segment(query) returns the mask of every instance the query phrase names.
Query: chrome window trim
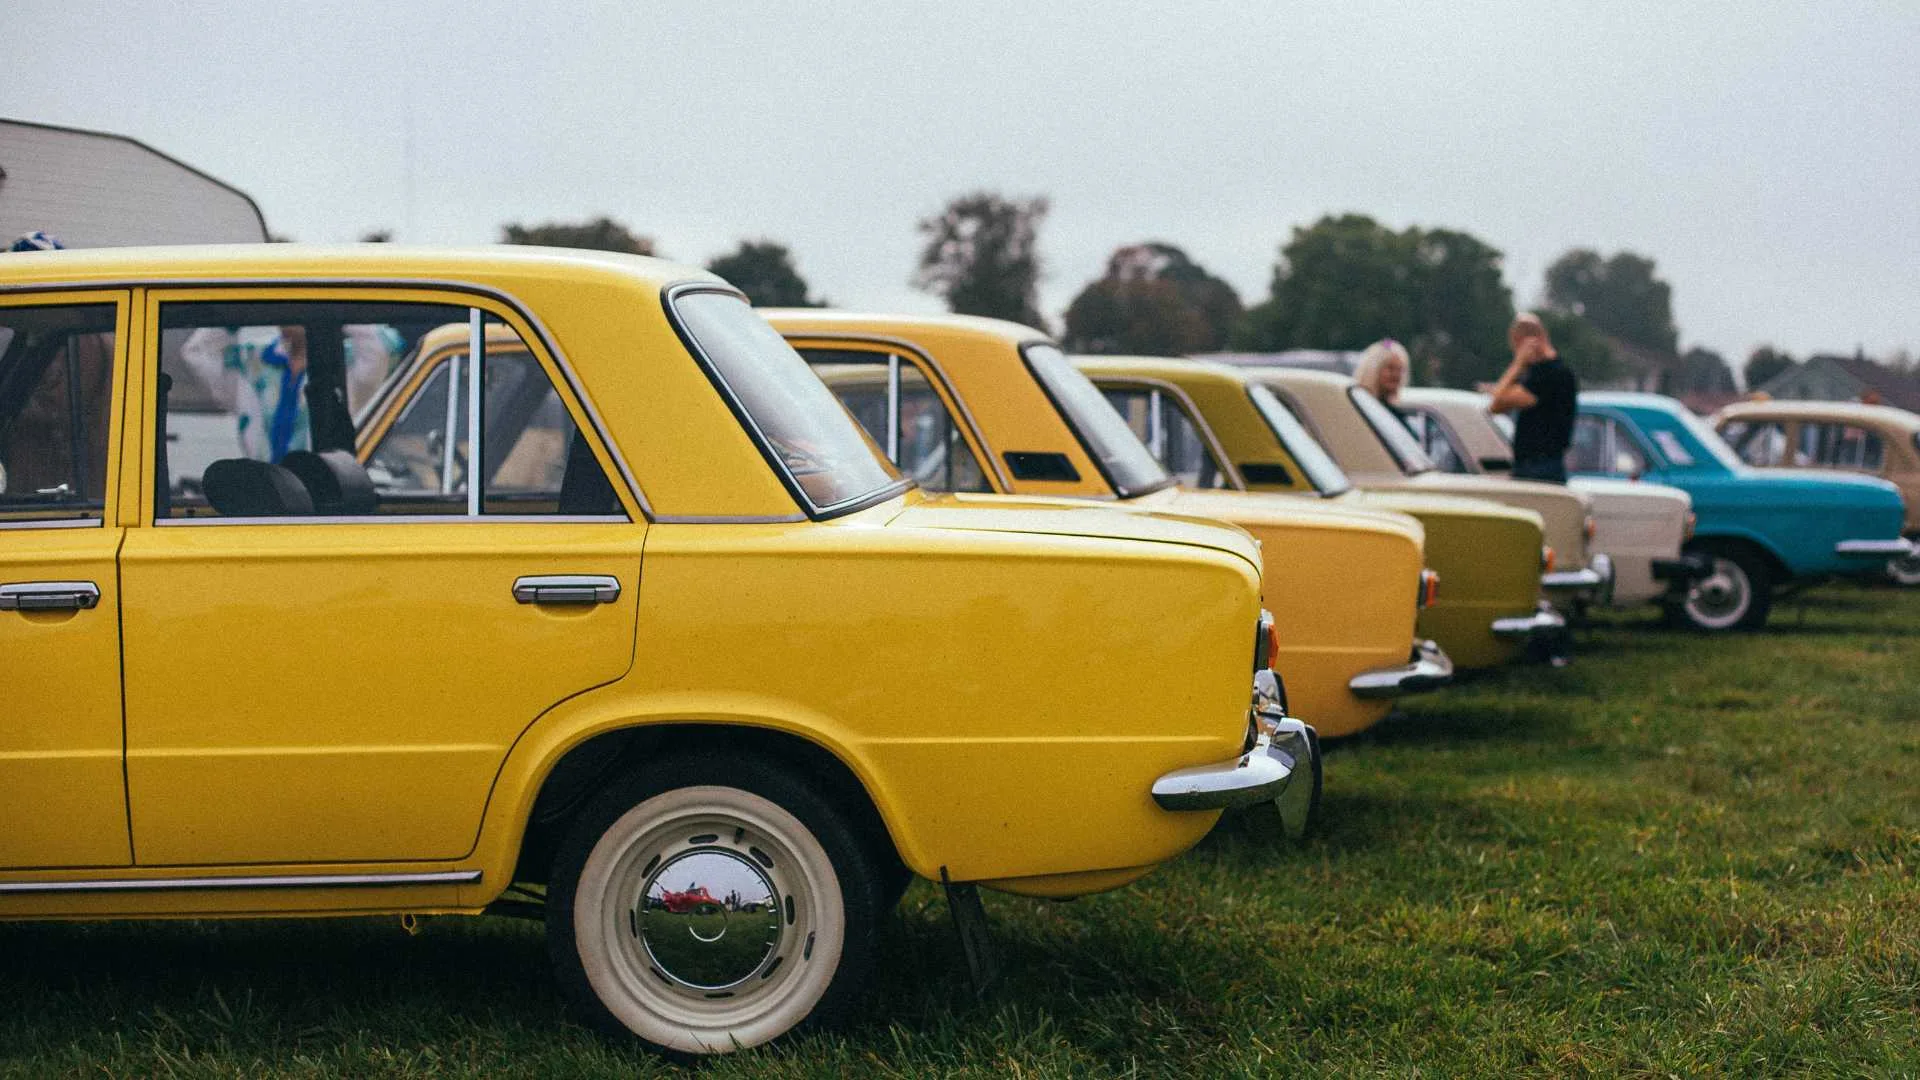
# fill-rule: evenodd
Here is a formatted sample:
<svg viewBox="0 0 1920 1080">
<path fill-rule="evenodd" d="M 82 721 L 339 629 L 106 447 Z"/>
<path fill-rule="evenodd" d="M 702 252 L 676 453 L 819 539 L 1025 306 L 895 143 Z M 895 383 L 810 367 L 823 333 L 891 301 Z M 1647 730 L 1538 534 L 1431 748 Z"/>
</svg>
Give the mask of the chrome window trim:
<svg viewBox="0 0 1920 1080">
<path fill-rule="evenodd" d="M 312 874 L 257 876 L 130 879 L 98 879 L 51 881 L 0 881 L 0 894 L 135 892 L 297 888 L 374 887 L 445 884 L 476 884 L 482 880 L 483 871 L 475 870 L 358 874 Z"/>
<path fill-rule="evenodd" d="M 501 524 L 633 524 L 625 515 L 592 515 L 482 514 L 477 516 L 462 514 L 365 515 L 320 515 L 269 517 L 232 517 L 172 518 L 156 520 L 153 524 L 162 527 L 205 526 L 275 526 L 377 524 L 447 524 L 452 525 Z"/>
<path fill-rule="evenodd" d="M 1097 387 L 1104 389 L 1110 385 L 1122 390 L 1130 386 L 1147 388 L 1158 394 L 1171 395 L 1187 419 L 1201 435 L 1216 465 L 1233 486 L 1228 490 L 1247 491 L 1245 482 L 1209 424 L 1190 396 L 1178 384 L 1153 376 L 1122 375 L 1109 377 L 1109 381 L 1089 375 Z M 1155 397 L 1150 405 L 1151 434 L 1164 443 L 1162 404 Z M 1156 452 L 1156 460 L 1162 456 Z M 1150 440 L 1149 449 L 1154 449 Z"/>
<path fill-rule="evenodd" d="M 985 467 L 999 485 L 994 493 L 1003 494 L 1012 493 L 1011 477 L 993 450 L 967 406 L 964 397 L 958 394 L 943 368 L 930 354 L 908 340 L 881 335 L 823 330 L 814 332 L 796 331 L 780 331 L 789 341 L 840 342 L 880 346 L 897 350 L 903 355 L 917 358 L 923 369 L 945 389 L 947 397 L 958 411 L 960 420 L 974 437 L 974 442 L 986 458 Z"/>
<path fill-rule="evenodd" d="M 0 530 L 15 529 L 63 529 L 104 527 L 106 523 L 104 517 L 98 518 L 28 519 L 0 521 Z"/>
<path fill-rule="evenodd" d="M 463 281 L 431 278 L 233 277 L 217 279 L 136 278 L 24 284 L 0 284 L 0 294 L 85 291 L 119 289 L 252 289 L 271 288 L 414 289 L 448 291 L 485 297 L 499 302 L 524 319 L 559 370 L 645 519 L 654 516 L 648 500 L 566 357 L 543 322 L 521 300 L 500 288 Z"/>
<path fill-rule="evenodd" d="M 484 314 L 478 307 L 469 307 L 468 365 L 467 382 L 468 457 L 466 474 L 468 516 L 475 517 L 481 516 L 483 490 L 489 483 L 482 426 L 485 365 Z M 447 441 L 450 455 L 453 442 L 454 426 L 449 423 Z M 450 475 L 450 471 L 443 476 L 443 484 Z M 449 394 L 451 400 L 452 386 L 450 382 Z"/>
</svg>

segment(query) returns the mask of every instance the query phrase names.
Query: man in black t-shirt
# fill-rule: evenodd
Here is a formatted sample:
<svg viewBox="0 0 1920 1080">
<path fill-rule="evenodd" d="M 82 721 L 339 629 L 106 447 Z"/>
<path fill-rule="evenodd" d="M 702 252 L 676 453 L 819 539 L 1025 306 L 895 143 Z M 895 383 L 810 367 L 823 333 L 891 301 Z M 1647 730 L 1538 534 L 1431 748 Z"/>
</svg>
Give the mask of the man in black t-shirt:
<svg viewBox="0 0 1920 1080">
<path fill-rule="evenodd" d="M 1509 341 L 1515 357 L 1503 375 L 1490 389 L 1492 412 L 1516 412 L 1513 445 L 1513 477 L 1564 484 L 1567 479 L 1564 460 L 1574 425 L 1578 384 L 1576 376 L 1558 356 L 1539 317 L 1531 313 L 1521 313 L 1509 329 Z"/>
</svg>

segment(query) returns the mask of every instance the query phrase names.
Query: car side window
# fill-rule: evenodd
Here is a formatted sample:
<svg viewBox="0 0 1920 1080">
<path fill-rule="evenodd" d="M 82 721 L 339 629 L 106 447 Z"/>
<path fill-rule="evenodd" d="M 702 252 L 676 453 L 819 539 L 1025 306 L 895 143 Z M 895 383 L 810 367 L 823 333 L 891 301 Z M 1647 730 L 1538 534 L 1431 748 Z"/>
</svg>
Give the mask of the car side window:
<svg viewBox="0 0 1920 1080">
<path fill-rule="evenodd" d="M 1577 417 L 1570 447 L 1566 456 L 1568 472 L 1608 475 L 1639 476 L 1646 472 L 1648 463 L 1645 455 L 1633 437 L 1620 422 L 1610 417 L 1582 413 Z"/>
<path fill-rule="evenodd" d="M 1456 443 L 1438 416 L 1425 409 L 1410 409 L 1401 414 L 1408 427 L 1440 471 L 1452 473 L 1469 473 L 1467 455 Z"/>
<path fill-rule="evenodd" d="M 907 475 L 929 491 L 990 492 L 992 488 L 977 456 L 968 444 L 960 426 L 925 373 L 907 357 L 854 350 L 801 349 L 803 357 L 878 447 Z"/>
<path fill-rule="evenodd" d="M 1789 440 L 1786 425 L 1777 421 L 1734 421 L 1728 422 L 1723 437 L 1735 450 L 1740 459 L 1747 464 L 1756 467 L 1778 467 L 1796 463 L 1789 460 Z"/>
<path fill-rule="evenodd" d="M 1102 393 L 1137 436 L 1183 487 L 1213 489 L 1228 487 L 1228 480 L 1222 467 L 1208 445 L 1197 422 L 1187 411 L 1183 402 L 1159 389 L 1148 387 L 1102 387 Z"/>
<path fill-rule="evenodd" d="M 1857 426 L 1834 422 L 1803 423 L 1801 434 L 1802 451 L 1808 464 L 1824 467 L 1871 472 L 1877 472 L 1884 466 L 1884 448 L 1877 433 Z"/>
<path fill-rule="evenodd" d="M 111 401 L 116 351 L 116 307 L 111 304 L 0 307 L 0 522 L 102 520 L 104 513 Z"/>
<path fill-rule="evenodd" d="M 161 306 L 161 357 L 165 451 L 159 461 L 165 480 L 156 510 L 161 518 L 546 514 L 624 516 L 613 489 L 536 357 L 512 328 L 478 309 L 436 304 L 328 301 L 302 302 L 167 303 Z M 477 494 L 468 486 L 469 428 L 479 412 L 484 480 Z M 482 336 L 480 402 L 473 402 L 471 343 L 477 326 Z"/>
</svg>

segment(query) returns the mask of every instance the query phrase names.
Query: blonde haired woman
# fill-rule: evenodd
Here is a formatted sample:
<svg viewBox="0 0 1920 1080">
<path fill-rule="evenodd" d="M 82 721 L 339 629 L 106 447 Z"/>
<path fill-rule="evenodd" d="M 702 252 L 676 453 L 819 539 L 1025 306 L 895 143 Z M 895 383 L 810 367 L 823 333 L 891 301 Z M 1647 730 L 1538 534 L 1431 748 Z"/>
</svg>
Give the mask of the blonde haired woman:
<svg viewBox="0 0 1920 1080">
<path fill-rule="evenodd" d="M 1400 391 L 1409 382 L 1410 360 L 1407 350 L 1395 340 L 1386 338 L 1372 344 L 1363 353 L 1353 375 L 1356 382 L 1370 392 L 1405 423 L 1408 416 L 1398 403 Z"/>
</svg>

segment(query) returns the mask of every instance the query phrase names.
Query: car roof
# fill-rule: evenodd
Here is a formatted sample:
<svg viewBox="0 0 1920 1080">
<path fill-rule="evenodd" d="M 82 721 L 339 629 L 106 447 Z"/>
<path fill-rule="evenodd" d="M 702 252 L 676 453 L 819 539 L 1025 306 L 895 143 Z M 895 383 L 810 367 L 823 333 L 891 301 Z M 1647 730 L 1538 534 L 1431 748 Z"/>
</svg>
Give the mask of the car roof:
<svg viewBox="0 0 1920 1080">
<path fill-rule="evenodd" d="M 525 277 L 572 274 L 610 275 L 655 288 L 690 279 L 721 282 L 705 270 L 650 257 L 602 251 L 508 245 L 433 247 L 368 243 L 335 245 L 269 243 L 75 249 L 33 253 L 9 253 L 0 258 L 0 286 L 209 281 L 308 278 L 332 281 L 447 279 L 456 280 L 477 275 Z"/>
<path fill-rule="evenodd" d="M 870 313 L 828 308 L 761 308 L 761 315 L 777 322 L 784 334 L 804 336 L 809 330 L 831 335 L 854 332 L 911 334 L 931 330 L 953 331 L 976 335 L 1000 338 L 1014 345 L 1052 340 L 1046 332 L 1015 322 L 973 315 L 945 314 Z"/>
<path fill-rule="evenodd" d="M 1403 401 L 1424 400 L 1437 404 L 1442 403 L 1451 403 L 1474 406 L 1484 408 L 1488 400 L 1486 395 L 1473 391 L 1442 387 L 1418 387 L 1408 386 L 1401 389 L 1400 396 Z"/>
<path fill-rule="evenodd" d="M 1851 402 L 1787 400 L 1734 402 L 1720 410 L 1719 417 L 1805 417 L 1855 422 L 1872 421 L 1903 430 L 1920 430 L 1920 414 L 1890 406 Z"/>
<path fill-rule="evenodd" d="M 1216 362 L 1172 357 L 1073 354 L 1070 358 L 1077 366 L 1107 375 L 1166 379 L 1199 378 L 1216 379 L 1241 385 L 1249 381 L 1247 370 Z"/>
<path fill-rule="evenodd" d="M 1626 408 L 1642 408 L 1674 414 L 1685 412 L 1685 406 L 1675 398 L 1655 393 L 1631 391 L 1583 391 L 1577 396 L 1580 405 L 1610 406 Z"/>
<path fill-rule="evenodd" d="M 1299 384 L 1318 384 L 1337 387 L 1343 387 L 1354 383 L 1353 377 L 1345 374 L 1314 369 L 1276 365 L 1272 366 L 1250 366 L 1239 369 L 1253 378 Z"/>
</svg>

